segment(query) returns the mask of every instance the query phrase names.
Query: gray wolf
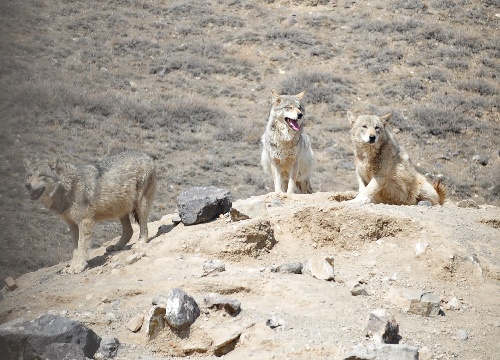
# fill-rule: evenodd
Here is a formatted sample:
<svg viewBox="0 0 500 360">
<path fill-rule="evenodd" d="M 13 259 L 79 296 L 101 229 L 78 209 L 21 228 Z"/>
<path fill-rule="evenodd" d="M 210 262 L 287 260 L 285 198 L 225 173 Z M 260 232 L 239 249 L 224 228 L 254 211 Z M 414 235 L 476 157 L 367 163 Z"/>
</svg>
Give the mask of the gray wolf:
<svg viewBox="0 0 500 360">
<path fill-rule="evenodd" d="M 40 200 L 45 206 L 58 214 L 68 225 L 72 236 L 73 244 L 73 257 L 70 265 L 66 272 L 71 273 L 80 273 L 86 268 L 90 253 L 92 227 L 96 222 L 112 219 L 119 219 L 122 226 L 122 234 L 117 243 L 108 247 L 106 251 L 116 251 L 122 249 L 131 239 L 133 232 L 129 214 L 133 214 L 140 227 L 139 241 L 146 243 L 148 238 L 147 219 L 156 190 L 157 179 L 155 165 L 153 159 L 145 153 L 133 151 L 128 151 L 103 159 L 100 163 L 93 165 L 76 165 L 62 161 L 58 159 L 37 161 L 32 163 L 25 159 L 26 174 L 25 186 L 29 192 L 32 200 Z"/>
<path fill-rule="evenodd" d="M 356 171 L 359 187 L 359 194 L 350 202 L 367 203 L 380 203 L 398 205 L 416 205 L 420 201 L 428 201 L 435 205 L 444 203 L 446 196 L 446 189 L 442 183 L 438 181 L 431 185 L 424 176 L 418 173 L 413 166 L 407 153 L 399 145 L 394 136 L 387 126 L 392 115 L 391 113 L 381 117 L 373 115 L 361 115 L 357 117 L 350 112 L 346 112 L 351 125 L 351 137 L 354 147 Z"/>
<path fill-rule="evenodd" d="M 313 193 L 310 180 L 314 162 L 314 157 L 309 136 L 303 132 L 306 123 L 304 106 L 301 102 L 305 92 L 294 95 L 280 95 L 272 89 L 272 104 L 265 131 L 261 139 L 263 146 L 261 161 L 264 171 L 273 177 L 275 192 L 298 193 Z"/>
</svg>

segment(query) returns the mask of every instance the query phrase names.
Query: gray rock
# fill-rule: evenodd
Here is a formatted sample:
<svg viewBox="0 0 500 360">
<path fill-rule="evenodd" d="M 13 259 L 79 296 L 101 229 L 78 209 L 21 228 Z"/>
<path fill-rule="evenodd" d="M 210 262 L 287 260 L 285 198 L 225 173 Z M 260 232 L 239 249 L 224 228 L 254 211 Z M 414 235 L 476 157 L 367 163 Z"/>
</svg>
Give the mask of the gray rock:
<svg viewBox="0 0 500 360">
<path fill-rule="evenodd" d="M 345 354 L 343 360 L 418 360 L 418 349 L 419 348 L 402 344 L 382 344 L 378 345 L 372 344 L 367 345 L 363 344 L 358 344 Z"/>
<path fill-rule="evenodd" d="M 2 353 L 2 360 L 18 360 L 18 359 L 31 360 L 40 359 L 47 350 L 52 354 L 59 353 L 60 347 L 52 344 L 76 344 L 82 351 L 84 356 L 92 358 L 99 347 L 101 339 L 95 332 L 80 323 L 64 317 L 49 315 L 44 315 L 32 321 L 28 321 L 17 324 L 7 328 L 0 329 L 0 349 L 4 349 Z M 54 358 L 50 360 L 65 359 L 63 358 Z"/>
<path fill-rule="evenodd" d="M 272 272 L 282 273 L 301 274 L 302 272 L 303 267 L 302 263 L 298 262 L 294 262 L 290 263 L 284 264 L 277 266 L 272 266 L 270 270 Z"/>
<path fill-rule="evenodd" d="M 169 294 L 167 299 L 165 319 L 170 326 L 175 329 L 182 330 L 192 325 L 200 315 L 200 311 L 198 305 L 195 300 L 181 289 L 179 288 L 174 288 Z"/>
<path fill-rule="evenodd" d="M 475 155 L 473 156 L 473 160 L 480 164 L 480 165 L 485 166 L 488 164 L 489 160 L 489 158 L 487 156 Z"/>
<path fill-rule="evenodd" d="M 179 215 L 184 225 L 192 225 L 206 222 L 215 219 L 221 214 L 227 213 L 231 208 L 232 203 L 230 194 L 228 190 L 220 189 L 213 186 L 207 187 L 195 187 L 188 189 L 181 193 L 177 199 L 177 206 L 179 211 Z"/>
<path fill-rule="evenodd" d="M 431 202 L 426 200 L 423 200 L 418 202 L 418 206 L 423 206 L 428 207 L 432 206 L 432 203 Z"/>
<path fill-rule="evenodd" d="M 98 360 L 105 359 L 111 359 L 115 357 L 116 357 L 120 343 L 118 339 L 113 337 L 104 337 L 101 341 L 100 346 L 97 352 L 94 357 L 94 359 Z"/>
<path fill-rule="evenodd" d="M 369 295 L 364 285 L 359 283 L 360 282 L 355 282 L 357 283 L 352 284 L 350 291 L 353 296 L 365 296 Z"/>
<path fill-rule="evenodd" d="M 205 273 L 210 273 L 221 272 L 225 271 L 225 263 L 221 260 L 216 259 L 212 259 L 207 261 L 203 264 L 203 269 Z"/>
<path fill-rule="evenodd" d="M 44 360 L 87 360 L 87 358 L 78 344 L 72 343 L 54 343 L 48 345 L 40 359 Z"/>
<path fill-rule="evenodd" d="M 282 318 L 275 315 L 271 316 L 266 322 L 266 326 L 268 326 L 272 329 L 275 329 L 280 328 L 282 331 L 286 325 L 286 322 Z"/>
<path fill-rule="evenodd" d="M 392 303 L 400 307 L 405 311 L 422 316 L 435 316 L 439 314 L 440 309 L 439 305 L 441 301 L 439 297 L 430 293 L 423 293 L 422 291 L 404 288 L 391 288 L 388 292 L 387 299 Z"/>
<path fill-rule="evenodd" d="M 372 338 L 375 344 L 398 344 L 400 339 L 399 332 L 399 326 L 396 320 L 393 315 L 384 309 L 377 309 L 372 312 L 369 317 L 367 326 L 365 330 L 366 336 Z"/>
<path fill-rule="evenodd" d="M 205 297 L 204 300 L 205 305 L 209 308 L 213 308 L 215 307 L 219 309 L 224 309 L 231 315 L 236 315 L 240 312 L 241 308 L 241 304 L 238 300 L 226 297 L 211 293 L 209 296 Z"/>
</svg>

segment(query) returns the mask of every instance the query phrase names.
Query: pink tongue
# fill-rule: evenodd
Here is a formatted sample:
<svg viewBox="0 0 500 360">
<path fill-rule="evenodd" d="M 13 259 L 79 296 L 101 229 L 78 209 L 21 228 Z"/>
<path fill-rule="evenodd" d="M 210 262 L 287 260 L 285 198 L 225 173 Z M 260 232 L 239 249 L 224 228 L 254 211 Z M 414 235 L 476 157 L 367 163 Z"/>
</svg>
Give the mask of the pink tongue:
<svg viewBox="0 0 500 360">
<path fill-rule="evenodd" d="M 298 131 L 300 128 L 296 120 L 290 119 L 289 122 L 291 126 L 294 131 Z"/>
</svg>

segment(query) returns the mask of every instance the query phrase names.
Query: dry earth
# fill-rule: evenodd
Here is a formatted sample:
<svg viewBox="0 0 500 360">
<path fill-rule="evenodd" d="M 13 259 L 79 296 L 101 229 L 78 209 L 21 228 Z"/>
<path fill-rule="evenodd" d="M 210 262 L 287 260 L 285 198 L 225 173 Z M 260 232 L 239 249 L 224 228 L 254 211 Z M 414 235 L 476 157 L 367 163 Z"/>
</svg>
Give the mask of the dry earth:
<svg viewBox="0 0 500 360">
<path fill-rule="evenodd" d="M 364 339 L 363 329 L 370 311 L 380 307 L 391 309 L 400 324 L 403 343 L 427 347 L 433 359 L 496 359 L 500 353 L 499 247 L 500 191 L 499 122 L 500 84 L 499 1 L 376 0 L 372 1 L 280 1 L 220 0 L 202 3 L 191 0 L 162 1 L 32 0 L 22 1 L 0 0 L 0 279 L 13 275 L 20 287 L 0 301 L 0 323 L 20 317 L 31 319 L 50 310 L 86 323 L 102 335 L 114 335 L 122 341 L 120 359 L 152 359 L 187 353 L 229 333 L 242 332 L 235 349 L 225 358 L 340 358 L 345 350 Z M 23 157 L 38 158 L 56 155 L 81 165 L 128 148 L 144 150 L 156 158 L 160 187 L 150 219 L 152 234 L 175 211 L 177 195 L 188 187 L 213 185 L 230 190 L 234 200 L 263 195 L 269 203 L 269 228 L 255 220 L 229 224 L 223 220 L 188 228 L 178 226 L 143 249 L 145 256 L 135 264 L 125 265 L 125 258 L 142 250 L 134 248 L 106 257 L 102 245 L 120 233 L 116 222 L 96 225 L 92 268 L 74 277 L 58 273 L 71 256 L 68 228 L 54 215 L 29 200 L 23 185 Z M 356 190 L 346 110 L 379 114 L 394 113 L 393 129 L 420 172 L 431 178 L 444 178 L 451 202 L 443 207 L 354 206 L 337 203 L 334 191 Z M 306 90 L 307 128 L 318 161 L 312 182 L 316 195 L 283 197 L 281 207 L 269 190 L 271 183 L 259 166 L 261 136 L 269 110 L 271 88 L 287 94 Z M 235 318 L 211 310 L 196 322 L 188 339 L 178 339 L 167 331 L 151 343 L 124 328 L 131 316 L 149 309 L 152 297 L 180 286 L 199 302 L 211 291 L 240 299 L 243 311 Z M 432 319 L 406 314 L 384 298 L 393 285 L 430 291 L 442 298 L 457 296 L 463 308 Z M 326 255 L 335 257 L 335 282 L 320 281 L 308 276 L 269 273 L 269 266 Z M 276 244 L 245 243 L 246 236 L 259 228 L 273 230 Z M 202 263 L 215 257 L 225 260 L 227 272 L 202 277 Z M 351 297 L 348 281 L 364 278 L 371 296 Z M 273 314 L 287 322 L 284 331 L 273 331 L 264 324 Z M 474 199 L 480 208 L 459 208 L 454 204 L 463 199 Z M 418 242 L 428 242 L 426 253 L 416 257 L 413 249 Z M 459 340 L 458 330 L 467 330 L 468 340 Z"/>
<path fill-rule="evenodd" d="M 451 202 L 441 207 L 370 205 L 359 206 L 336 201 L 348 197 L 350 193 L 318 193 L 311 195 L 277 195 L 273 193 L 259 197 L 267 204 L 267 216 L 231 223 L 222 218 L 208 223 L 186 227 L 181 224 L 144 246 L 134 245 L 129 249 L 110 255 L 104 254 L 104 247 L 94 250 L 90 269 L 79 275 L 65 275 L 60 272 L 65 263 L 26 274 L 17 279 L 19 289 L 4 294 L 0 322 L 21 318 L 31 319 L 45 313 L 60 314 L 85 323 L 101 336 L 115 336 L 122 342 L 117 359 L 163 359 L 179 356 L 216 358 L 211 349 L 219 342 L 234 338 L 234 349 L 223 357 L 227 359 L 341 359 L 344 353 L 357 343 L 367 342 L 364 331 L 370 311 L 380 308 L 390 309 L 400 326 L 401 343 L 424 348 L 421 359 L 496 359 L 500 349 L 499 258 L 500 208 L 483 204 L 480 208 L 462 208 Z M 166 293 L 178 286 L 196 299 L 203 313 L 192 326 L 188 337 L 179 337 L 167 328 L 154 340 L 148 342 L 142 332 L 132 333 L 125 325 L 134 316 L 148 311 L 155 296 Z M 462 305 L 460 310 L 445 310 L 441 316 L 427 317 L 407 313 L 387 299 L 389 289 L 401 287 L 431 292 L 446 301 L 455 296 Z M 334 257 L 335 281 L 318 280 L 307 274 L 286 274 L 270 272 L 271 266 L 326 256 Z M 203 307 L 203 298 L 213 292 L 241 301 L 242 312 L 233 317 L 220 310 Z M 217 258 L 225 262 L 227 271 L 205 275 L 202 263 Z M 362 279 L 370 295 L 353 297 L 350 292 L 350 283 Z M 272 330 L 265 322 L 272 317 L 284 320 L 284 326 Z M 148 225 L 153 234 L 161 224 L 170 224 L 171 215 Z M 415 245 L 424 242 L 429 243 L 425 253 L 416 256 Z M 133 254 L 144 254 L 138 262 L 128 265 L 126 259 Z M 468 340 L 460 338 L 464 330 Z"/>
</svg>

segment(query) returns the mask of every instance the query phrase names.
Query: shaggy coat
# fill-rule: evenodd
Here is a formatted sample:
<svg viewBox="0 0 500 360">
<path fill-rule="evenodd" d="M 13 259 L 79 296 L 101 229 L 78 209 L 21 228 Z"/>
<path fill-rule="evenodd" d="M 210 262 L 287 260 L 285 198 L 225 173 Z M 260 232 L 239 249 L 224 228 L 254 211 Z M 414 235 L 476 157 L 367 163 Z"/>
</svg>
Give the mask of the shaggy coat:
<svg viewBox="0 0 500 360">
<path fill-rule="evenodd" d="M 356 117 L 349 111 L 348 116 L 351 126 L 351 137 L 354 147 L 354 159 L 359 188 L 359 193 L 351 202 L 372 203 L 381 203 L 399 205 L 416 205 L 420 201 L 426 200 L 435 205 L 444 203 L 446 195 L 446 189 L 442 183 L 436 182 L 432 185 L 419 173 L 414 168 L 407 153 L 399 145 L 394 136 L 386 126 L 391 118 L 391 114 L 380 117 L 373 115 L 361 115 Z"/>
<path fill-rule="evenodd" d="M 294 95 L 280 95 L 272 90 L 272 105 L 264 134 L 261 139 L 263 147 L 261 159 L 261 163 L 265 172 L 272 176 L 275 192 L 298 193 L 313 193 L 310 179 L 314 162 L 314 156 L 309 138 L 303 130 L 306 123 L 304 106 L 300 104 L 305 92 Z"/>
<path fill-rule="evenodd" d="M 147 218 L 156 190 L 156 171 L 153 159 L 145 153 L 130 151 L 106 158 L 101 163 L 94 165 L 83 165 L 79 166 L 57 160 L 52 161 L 43 160 L 32 163 L 25 160 L 26 174 L 25 186 L 29 192 L 32 200 L 40 200 L 45 206 L 55 212 L 68 224 L 72 236 L 74 252 L 71 264 L 67 272 L 72 273 L 80 273 L 86 268 L 91 246 L 91 231 L 94 223 L 110 219 L 119 219 L 122 225 L 122 235 L 117 243 L 108 247 L 107 251 L 121 250 L 129 241 L 133 233 L 129 214 L 133 214 L 140 227 L 139 241 L 148 242 Z"/>
</svg>

